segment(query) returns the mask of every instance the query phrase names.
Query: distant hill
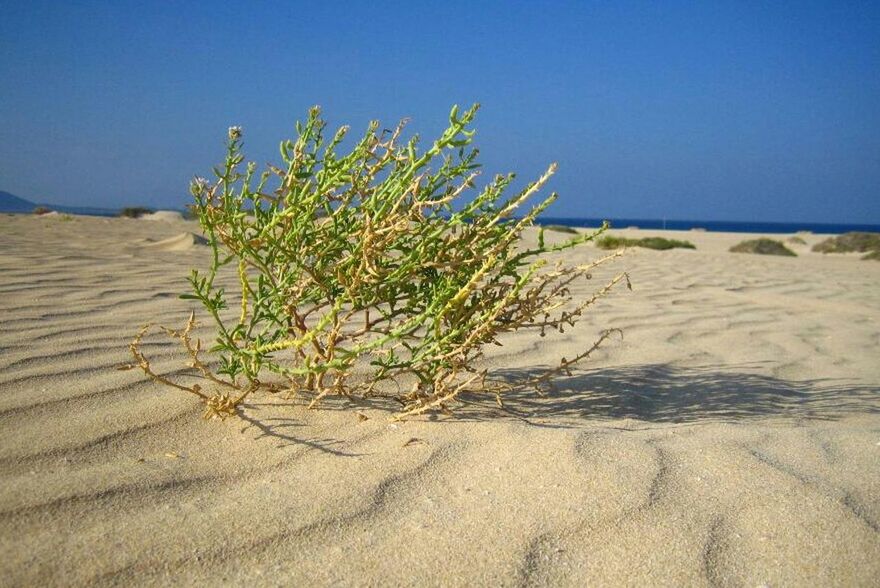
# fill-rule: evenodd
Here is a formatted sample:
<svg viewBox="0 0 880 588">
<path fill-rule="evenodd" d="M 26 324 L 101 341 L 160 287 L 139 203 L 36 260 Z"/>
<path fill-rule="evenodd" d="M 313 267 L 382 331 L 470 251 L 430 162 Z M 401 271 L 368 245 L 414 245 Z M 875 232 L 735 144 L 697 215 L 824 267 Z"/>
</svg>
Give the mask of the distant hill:
<svg viewBox="0 0 880 588">
<path fill-rule="evenodd" d="M 4 191 L 0 191 L 0 213 L 31 213 L 36 207 L 41 206 L 56 211 L 64 213 L 98 216 L 117 216 L 120 210 L 104 208 L 60 205 L 44 203 L 35 203 L 25 199 Z"/>
<path fill-rule="evenodd" d="M 4 191 L 0 191 L 0 212 L 12 212 L 16 213 L 27 212 L 32 212 L 38 205 L 25 199 L 16 196 L 10 193 Z"/>
</svg>

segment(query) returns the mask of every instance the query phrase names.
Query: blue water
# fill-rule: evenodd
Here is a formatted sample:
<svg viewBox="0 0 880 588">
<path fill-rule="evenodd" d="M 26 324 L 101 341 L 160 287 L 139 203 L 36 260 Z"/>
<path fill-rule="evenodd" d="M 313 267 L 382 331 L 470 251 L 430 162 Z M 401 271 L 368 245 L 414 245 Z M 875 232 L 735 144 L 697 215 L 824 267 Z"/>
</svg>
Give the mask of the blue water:
<svg viewBox="0 0 880 588">
<path fill-rule="evenodd" d="M 610 218 L 611 227 L 621 229 L 627 228 L 680 230 L 703 229 L 710 231 L 754 233 L 776 233 L 787 234 L 803 231 L 824 234 L 835 234 L 855 231 L 868 232 L 880 232 L 880 225 L 864 224 L 834 224 L 801 222 L 795 223 L 733 221 L 699 221 L 664 219 L 642 219 Z M 591 218 L 539 217 L 538 223 L 544 225 L 555 224 L 576 227 L 599 227 L 604 219 Z"/>
<path fill-rule="evenodd" d="M 703 229 L 707 231 L 782 234 L 788 234 L 804 231 L 820 234 L 837 234 L 856 231 L 880 233 L 880 225 L 872 224 L 846 224 L 812 223 L 803 222 L 793 223 L 734 221 L 715 221 L 693 220 L 610 218 L 611 227 L 619 229 L 627 228 L 680 230 Z M 600 227 L 604 219 L 599 218 L 545 217 L 538 217 L 538 224 L 549 225 L 554 224 L 575 227 Z M 65 213 L 112 217 L 118 216 L 119 210 L 113 209 L 57 205 L 48 204 L 49 208 Z"/>
</svg>

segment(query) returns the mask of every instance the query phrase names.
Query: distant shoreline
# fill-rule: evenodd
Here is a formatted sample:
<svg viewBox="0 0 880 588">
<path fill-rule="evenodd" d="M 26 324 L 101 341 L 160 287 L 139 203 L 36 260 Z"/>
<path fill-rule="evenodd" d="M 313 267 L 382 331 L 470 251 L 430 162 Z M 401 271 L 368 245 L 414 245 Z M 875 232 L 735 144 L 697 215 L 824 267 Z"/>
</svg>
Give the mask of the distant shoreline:
<svg viewBox="0 0 880 588">
<path fill-rule="evenodd" d="M 700 220 L 656 219 L 552 217 L 539 217 L 535 223 L 539 225 L 560 225 L 578 228 L 597 228 L 606 220 L 610 221 L 612 229 L 635 229 L 681 231 L 702 230 L 713 232 L 771 234 L 792 234 L 800 232 L 807 232 L 819 234 L 839 234 L 856 231 L 880 233 L 880 224 L 783 222 L 726 221 Z M 121 210 L 98 208 L 42 204 L 47 208 L 63 213 L 102 217 L 118 217 Z M 31 214 L 31 211 L 9 211 L 1 211 L 7 214 Z M 166 209 L 185 214 L 186 210 Z"/>
<path fill-rule="evenodd" d="M 642 229 L 679 231 L 704 230 L 712 232 L 789 234 L 801 232 L 809 232 L 819 234 L 838 234 L 855 231 L 866 232 L 880 232 L 880 225 L 847 223 L 820 223 L 798 222 L 789 223 L 773 222 L 691 220 L 666 219 L 590 218 L 560 217 L 540 217 L 537 222 L 541 225 L 561 225 L 573 227 L 599 227 L 604 220 L 609 220 L 613 229 L 637 228 Z"/>
</svg>

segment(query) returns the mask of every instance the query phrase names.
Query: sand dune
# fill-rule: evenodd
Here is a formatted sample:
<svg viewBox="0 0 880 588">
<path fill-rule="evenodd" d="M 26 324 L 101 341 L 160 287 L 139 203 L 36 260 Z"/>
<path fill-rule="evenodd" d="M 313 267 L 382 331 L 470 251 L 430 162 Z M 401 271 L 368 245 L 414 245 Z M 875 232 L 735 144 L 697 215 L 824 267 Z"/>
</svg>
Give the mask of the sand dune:
<svg viewBox="0 0 880 588">
<path fill-rule="evenodd" d="M 144 215 L 140 218 L 141 220 L 160 221 L 183 221 L 183 214 L 177 211 L 167 210 L 160 210 L 155 212 Z"/>
<path fill-rule="evenodd" d="M 579 329 L 543 339 L 513 337 L 489 359 L 508 378 L 521 377 L 587 346 L 603 328 L 620 327 L 625 337 L 610 341 L 579 371 L 558 380 L 550 397 L 512 396 L 503 409 L 469 396 L 454 418 L 442 416 L 389 424 L 390 406 L 359 405 L 369 419 L 362 422 L 338 400 L 315 412 L 276 396 L 256 396 L 239 419 L 204 423 L 196 401 L 114 367 L 127 361 L 127 344 L 140 324 L 149 320 L 179 326 L 191 307 L 176 295 L 186 290 L 189 267 L 204 267 L 210 254 L 193 223 L 139 223 L 82 217 L 67 222 L 28 216 L 0 216 L 0 550 L 0 573 L 6 585 L 217 584 L 266 585 L 805 585 L 876 586 L 880 566 L 880 264 L 808 251 L 822 236 L 806 235 L 795 259 L 727 253 L 743 235 L 692 232 L 669 235 L 696 242 L 697 251 L 632 251 L 620 262 L 632 275 L 634 292 L 615 291 Z M 155 336 L 146 347 L 161 370 L 182 369 L 174 342 Z M 587 247 L 575 262 L 598 254 Z"/>
<path fill-rule="evenodd" d="M 146 240 L 143 245 L 143 248 L 166 251 L 184 251 L 208 244 L 208 240 L 204 237 L 191 232 L 184 232 L 177 235 L 158 241 Z"/>
</svg>

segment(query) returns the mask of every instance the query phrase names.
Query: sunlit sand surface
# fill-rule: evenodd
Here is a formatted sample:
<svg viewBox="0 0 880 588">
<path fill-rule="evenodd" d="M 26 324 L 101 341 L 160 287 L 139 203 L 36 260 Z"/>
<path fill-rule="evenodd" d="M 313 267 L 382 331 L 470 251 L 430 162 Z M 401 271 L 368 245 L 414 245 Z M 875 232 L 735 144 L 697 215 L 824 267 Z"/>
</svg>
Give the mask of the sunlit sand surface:
<svg viewBox="0 0 880 588">
<path fill-rule="evenodd" d="M 808 251 L 822 236 L 806 234 L 795 259 L 728 253 L 729 247 L 750 236 L 696 232 L 667 234 L 695 242 L 698 250 L 633 251 L 580 287 L 586 297 L 617 270 L 629 269 L 634 291 L 614 290 L 577 329 L 541 338 L 516 335 L 491 352 L 490 363 L 507 378 L 525 376 L 588 347 L 603 329 L 620 328 L 625 336 L 608 340 L 578 371 L 557 380 L 552 395 L 510 397 L 501 409 L 491 399 L 468 395 L 454 417 L 436 416 L 391 424 L 392 406 L 356 404 L 366 421 L 337 400 L 314 412 L 279 396 L 254 396 L 236 420 L 205 422 L 195 398 L 150 382 L 139 372 L 114 370 L 129 360 L 127 344 L 144 321 L 181 327 L 191 306 L 180 299 L 190 267 L 206 267 L 209 254 L 191 221 L 1 216 L 0 227 L 0 574 L 5 585 L 591 585 L 877 586 L 880 564 L 880 263 Z M 158 369 L 174 373 L 184 365 L 173 340 L 154 337 L 144 346 Z M 601 254 L 589 245 L 568 259 L 581 263 Z M 641 237 L 662 232 L 629 230 L 618 234 Z"/>
</svg>

